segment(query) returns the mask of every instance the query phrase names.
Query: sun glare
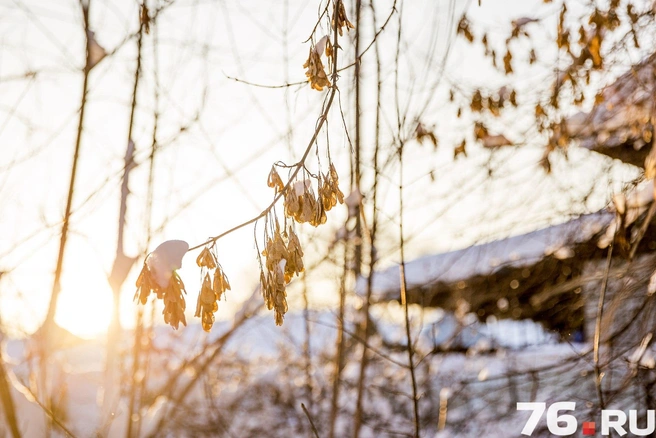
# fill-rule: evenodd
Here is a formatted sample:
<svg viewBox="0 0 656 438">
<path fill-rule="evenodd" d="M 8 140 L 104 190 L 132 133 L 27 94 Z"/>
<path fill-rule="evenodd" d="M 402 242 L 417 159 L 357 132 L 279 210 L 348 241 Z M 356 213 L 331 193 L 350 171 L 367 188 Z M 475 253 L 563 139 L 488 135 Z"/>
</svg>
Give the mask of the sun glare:
<svg viewBox="0 0 656 438">
<path fill-rule="evenodd" d="M 63 286 L 58 305 L 57 313 L 55 319 L 58 325 L 78 336 L 87 339 L 96 337 L 105 333 L 110 323 L 113 305 L 111 295 L 111 290 L 103 273 L 89 266 L 88 269 L 79 269 L 71 276 L 67 276 Z"/>
</svg>

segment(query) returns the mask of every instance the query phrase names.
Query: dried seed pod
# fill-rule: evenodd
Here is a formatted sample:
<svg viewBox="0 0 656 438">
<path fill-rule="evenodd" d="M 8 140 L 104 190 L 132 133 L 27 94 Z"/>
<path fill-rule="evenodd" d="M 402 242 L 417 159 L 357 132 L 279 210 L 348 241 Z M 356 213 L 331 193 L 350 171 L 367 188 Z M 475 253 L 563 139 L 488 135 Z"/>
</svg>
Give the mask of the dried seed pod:
<svg viewBox="0 0 656 438">
<path fill-rule="evenodd" d="M 201 317 L 202 328 L 208 333 L 211 329 L 215 320 L 214 314 L 218 309 L 216 292 L 213 289 L 209 274 L 206 274 L 198 297 L 195 317 Z"/>
<path fill-rule="evenodd" d="M 273 165 L 268 177 L 267 184 L 270 187 L 275 189 L 276 194 L 280 192 L 284 189 L 284 184 L 281 178 L 275 168 Z"/>
<path fill-rule="evenodd" d="M 334 207 L 338 201 L 341 205 L 344 201 L 344 196 L 339 188 L 338 181 L 338 176 L 333 164 L 331 162 L 329 173 L 323 176 L 323 184 L 320 183 L 319 196 L 319 201 L 322 205 L 324 211 L 319 212 L 318 221 L 320 223 L 325 223 L 325 211 L 328 211 Z"/>
<path fill-rule="evenodd" d="M 173 327 L 174 329 L 178 329 L 180 323 L 186 326 L 186 318 L 184 312 L 186 307 L 186 303 L 183 294 L 186 293 L 182 280 L 175 271 L 166 290 L 162 292 L 162 298 L 164 302 L 164 308 L 163 312 L 165 322 Z"/>
<path fill-rule="evenodd" d="M 219 301 L 224 293 L 228 290 L 232 290 L 230 284 L 226 275 L 220 266 L 214 271 L 213 285 L 212 287 L 214 292 L 216 295 L 216 300 Z"/>
<path fill-rule="evenodd" d="M 290 227 L 288 234 L 288 241 L 287 248 L 288 258 L 285 267 L 285 280 L 288 284 L 295 273 L 297 275 L 304 271 L 304 266 L 302 258 L 304 254 L 298 237 Z"/>
<path fill-rule="evenodd" d="M 202 268 L 204 267 L 210 269 L 215 269 L 217 266 L 217 262 L 216 258 L 209 248 L 205 247 L 198 256 L 196 260 L 197 265 Z"/>
<path fill-rule="evenodd" d="M 465 156 L 466 157 L 467 156 L 466 145 L 466 140 L 463 139 L 459 146 L 457 146 L 454 150 L 454 159 L 456 159 L 461 154 Z"/>
<path fill-rule="evenodd" d="M 133 299 L 139 299 L 140 304 L 146 304 L 148 296 L 149 296 L 152 290 L 157 288 L 157 283 L 152 277 L 151 273 L 146 264 L 144 263 L 142 270 L 139 275 L 136 284 L 137 289 Z"/>
<path fill-rule="evenodd" d="M 344 1 L 340 1 L 337 10 L 337 14 L 336 19 L 333 19 L 333 26 L 336 26 L 340 36 L 343 36 L 343 32 L 342 27 L 346 27 L 347 32 L 356 27 L 348 20 L 343 2 Z"/>
<path fill-rule="evenodd" d="M 320 55 L 316 51 L 311 48 L 309 53 L 309 57 L 302 67 L 307 69 L 306 76 L 311 85 L 312 88 L 318 91 L 322 91 L 324 86 L 331 86 L 331 84 L 324 69 Z"/>
<path fill-rule="evenodd" d="M 185 299 L 183 293 L 186 293 L 183 281 L 175 271 L 172 271 L 171 277 L 167 285 L 163 287 L 158 283 L 145 262 L 143 267 L 136 282 L 137 290 L 133 299 L 138 299 L 142 304 L 146 303 L 150 293 L 155 293 L 157 298 L 162 300 L 164 304 L 163 314 L 165 323 L 170 324 L 173 328 L 178 329 L 180 323 L 186 326 L 186 319 L 184 313 L 186 306 Z"/>
<path fill-rule="evenodd" d="M 317 227 L 318 226 L 326 223 L 327 218 L 323 204 L 321 198 L 319 198 L 315 201 L 312 197 L 312 204 L 314 213 L 309 223 L 313 226 Z"/>
<path fill-rule="evenodd" d="M 267 275 L 266 277 L 262 270 L 260 273 L 260 277 L 261 289 L 264 300 L 268 310 L 272 310 L 273 306 L 273 292 Z"/>
<path fill-rule="evenodd" d="M 285 194 L 285 213 L 300 223 L 308 222 L 312 222 L 316 215 L 317 202 L 313 192 L 311 182 L 308 178 L 304 180 L 295 182 L 287 191 Z"/>
<path fill-rule="evenodd" d="M 283 259 L 270 274 L 270 284 L 272 284 L 273 305 L 275 321 L 276 325 L 279 326 L 283 324 L 284 316 L 288 310 L 288 306 L 286 298 L 286 294 L 284 272 L 285 262 Z"/>
<path fill-rule="evenodd" d="M 338 186 L 339 180 L 337 172 L 333 164 L 331 163 L 329 168 L 329 172 L 331 179 L 331 187 L 337 198 L 337 200 L 340 204 L 344 204 L 344 195 Z"/>
<path fill-rule="evenodd" d="M 434 146 L 436 149 L 438 145 L 438 140 L 435 134 L 432 130 L 427 129 L 422 123 L 418 123 L 415 132 L 415 137 L 417 141 L 421 144 L 423 144 L 424 139 L 429 140 Z"/>
<path fill-rule="evenodd" d="M 284 204 L 285 214 L 290 217 L 295 217 L 300 208 L 300 204 L 298 196 L 295 189 L 293 187 L 289 187 L 286 191 L 284 197 Z"/>
<path fill-rule="evenodd" d="M 466 16 L 467 15 L 463 15 L 460 20 L 457 27 L 457 34 L 463 34 L 466 39 L 471 43 L 474 41 L 474 36 L 471 31 L 469 26 L 469 22 Z"/>
<path fill-rule="evenodd" d="M 266 266 L 269 271 L 273 271 L 275 267 L 280 261 L 289 257 L 286 246 L 280 234 L 279 230 L 277 230 L 273 238 L 267 239 L 267 243 L 265 249 L 262 253 L 266 258 Z"/>
</svg>

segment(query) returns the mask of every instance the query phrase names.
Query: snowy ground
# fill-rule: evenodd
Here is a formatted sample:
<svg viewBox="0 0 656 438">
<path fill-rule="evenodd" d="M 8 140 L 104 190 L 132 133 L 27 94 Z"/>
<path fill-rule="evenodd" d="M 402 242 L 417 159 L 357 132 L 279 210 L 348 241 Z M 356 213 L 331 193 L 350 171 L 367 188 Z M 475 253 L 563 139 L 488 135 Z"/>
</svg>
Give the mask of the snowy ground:
<svg viewBox="0 0 656 438">
<path fill-rule="evenodd" d="M 335 318 L 328 312 L 309 314 L 310 343 L 306 345 L 306 324 L 302 314 L 289 314 L 283 327 L 276 327 L 269 314 L 252 318 L 231 336 L 199 382 L 181 402 L 172 402 L 174 391 L 163 397 L 172 375 L 179 373 L 175 388 L 181 388 L 197 374 L 198 364 L 179 369 L 183 361 L 204 349 L 208 351 L 230 328 L 229 322 L 218 324 L 209 336 L 196 324 L 176 332 L 167 327 L 157 327 L 153 342 L 155 349 L 147 375 L 145 403 L 150 406 L 141 410 L 140 437 L 155 431 L 157 436 L 307 436 L 310 427 L 300 404 L 305 403 L 315 420 L 321 436 L 326 436 L 332 390 Z M 489 326 L 472 323 L 465 327 L 450 314 L 441 314 L 424 320 L 423 328 L 415 338 L 418 359 L 417 374 L 424 436 L 519 436 L 527 413 L 517 413 L 514 405 L 517 401 L 548 400 L 565 397 L 568 392 L 582 400 L 590 389 L 590 363 L 568 362 L 589 350 L 585 345 L 560 344 L 533 323 L 504 321 Z M 378 333 L 369 340 L 375 352 L 370 363 L 365 399 L 364 436 L 385 436 L 412 432 L 409 375 L 404 365 L 407 361 L 402 325 L 388 320 L 378 324 Z M 104 422 L 100 403 L 104 389 L 104 348 L 102 343 L 90 341 L 58 351 L 53 357 L 48 374 L 52 393 L 60 396 L 57 408 L 66 427 L 77 437 L 93 437 Z M 47 417 L 27 389 L 34 384 L 28 359 L 29 342 L 11 339 L 5 346 L 12 370 L 12 392 L 24 438 L 46 436 Z M 341 389 L 338 437 L 350 432 L 361 351 L 359 342 L 347 342 L 346 358 Z M 105 428 L 108 437 L 125 437 L 127 397 L 122 396 Z M 448 399 L 447 429 L 438 433 L 439 406 Z M 126 335 L 125 347 L 130 348 L 130 336 Z M 0 423 L 0 431 L 7 430 L 6 424 Z M 132 369 L 126 359 L 124 369 Z M 62 432 L 56 427 L 54 437 Z"/>
</svg>

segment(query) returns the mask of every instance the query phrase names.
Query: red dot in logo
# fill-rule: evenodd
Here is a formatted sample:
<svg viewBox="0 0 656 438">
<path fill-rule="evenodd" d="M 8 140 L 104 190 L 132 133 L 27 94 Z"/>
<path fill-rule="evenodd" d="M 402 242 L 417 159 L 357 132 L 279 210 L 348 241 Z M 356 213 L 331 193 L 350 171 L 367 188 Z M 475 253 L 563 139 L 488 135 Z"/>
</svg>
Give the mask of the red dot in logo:
<svg viewBox="0 0 656 438">
<path fill-rule="evenodd" d="M 593 422 L 584 422 L 583 425 L 583 435 L 594 435 L 595 433 L 595 423 Z"/>
</svg>

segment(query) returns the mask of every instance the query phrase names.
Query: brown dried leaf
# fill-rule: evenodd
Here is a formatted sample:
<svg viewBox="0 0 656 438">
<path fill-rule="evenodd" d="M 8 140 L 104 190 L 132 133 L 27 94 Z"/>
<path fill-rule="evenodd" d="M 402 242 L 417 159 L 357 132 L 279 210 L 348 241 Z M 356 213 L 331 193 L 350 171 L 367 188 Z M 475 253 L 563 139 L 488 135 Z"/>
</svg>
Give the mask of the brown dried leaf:
<svg viewBox="0 0 656 438">
<path fill-rule="evenodd" d="M 272 168 L 268 176 L 267 183 L 268 187 L 275 188 L 275 192 L 277 193 L 281 192 L 284 188 L 284 184 L 275 167 L 276 166 L 272 166 Z"/>
<path fill-rule="evenodd" d="M 217 260 L 208 247 L 205 247 L 201 252 L 197 258 L 196 262 L 199 267 L 205 267 L 209 269 L 215 269 L 217 265 Z"/>
<path fill-rule="evenodd" d="M 473 112 L 479 112 L 483 109 L 482 100 L 482 96 L 480 90 L 476 90 L 472 98 L 471 102 L 470 107 Z"/>
<path fill-rule="evenodd" d="M 460 20 L 458 24 L 457 30 L 457 34 L 463 34 L 466 39 L 471 43 L 474 41 L 474 37 L 470 30 L 469 26 L 469 22 L 466 16 L 467 15 L 463 15 Z"/>
<path fill-rule="evenodd" d="M 336 26 L 340 36 L 343 36 L 343 32 L 342 28 L 345 27 L 348 32 L 350 29 L 354 29 L 356 27 L 347 19 L 345 8 L 343 2 L 344 1 L 340 1 L 338 7 L 337 15 L 336 19 L 337 20 L 333 19 L 333 26 Z"/>
<path fill-rule="evenodd" d="M 592 38 L 588 45 L 588 49 L 590 53 L 593 63 L 593 67 L 596 69 L 601 69 L 603 60 L 600 53 L 601 43 L 601 36 L 597 33 Z"/>
<path fill-rule="evenodd" d="M 510 51 L 511 50 L 507 50 L 506 54 L 503 59 L 504 65 L 505 74 L 509 74 L 513 73 L 512 65 L 511 63 L 512 59 L 512 55 Z"/>
<path fill-rule="evenodd" d="M 149 15 L 149 11 L 147 7 L 145 2 L 143 2 L 141 6 L 140 15 L 140 22 L 143 26 L 144 27 L 144 31 L 146 34 L 150 34 L 150 23 L 151 21 Z"/>
<path fill-rule="evenodd" d="M 305 74 L 313 89 L 321 92 L 325 86 L 331 86 L 331 84 L 324 69 L 320 56 L 312 47 L 308 58 L 302 67 L 307 69 Z"/>
<path fill-rule="evenodd" d="M 454 151 L 454 159 L 456 159 L 461 154 L 467 157 L 466 146 L 466 140 L 463 139 L 460 145 L 455 148 Z"/>
</svg>

